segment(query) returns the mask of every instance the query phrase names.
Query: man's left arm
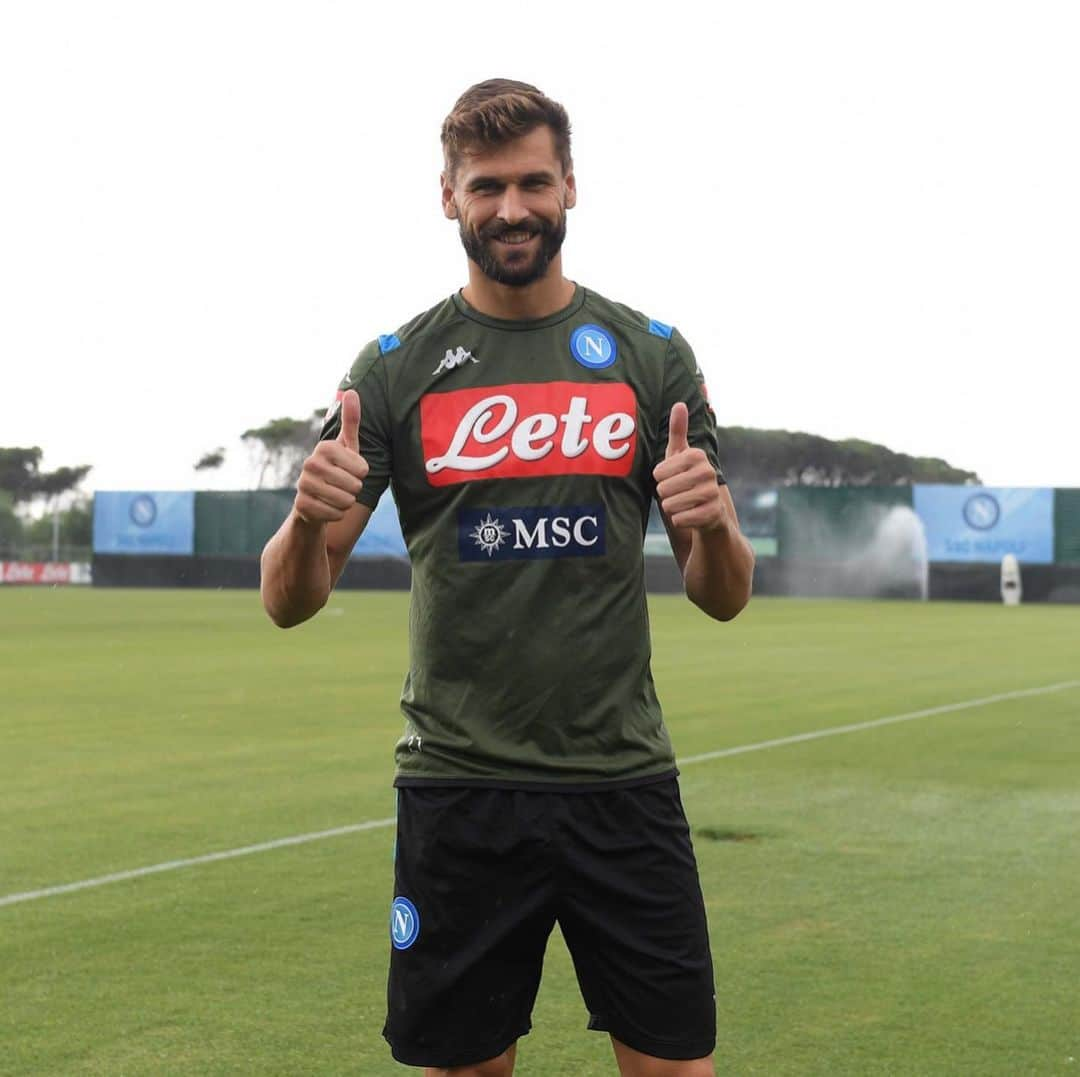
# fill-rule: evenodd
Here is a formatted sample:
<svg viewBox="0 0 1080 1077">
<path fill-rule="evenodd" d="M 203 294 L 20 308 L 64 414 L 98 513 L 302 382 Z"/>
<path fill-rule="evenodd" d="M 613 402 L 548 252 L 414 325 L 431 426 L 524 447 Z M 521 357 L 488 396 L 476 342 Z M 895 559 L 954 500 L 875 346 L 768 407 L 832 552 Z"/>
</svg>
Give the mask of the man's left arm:
<svg viewBox="0 0 1080 1077">
<path fill-rule="evenodd" d="M 746 605 L 750 598 L 755 557 L 751 545 L 740 531 L 734 505 L 728 487 L 718 480 L 716 469 L 703 449 L 691 447 L 688 438 L 689 417 L 686 403 L 673 404 L 668 425 L 668 438 L 665 458 L 653 469 L 657 497 L 675 557 L 681 571 L 687 596 L 710 617 L 725 621 L 734 618 Z"/>
</svg>

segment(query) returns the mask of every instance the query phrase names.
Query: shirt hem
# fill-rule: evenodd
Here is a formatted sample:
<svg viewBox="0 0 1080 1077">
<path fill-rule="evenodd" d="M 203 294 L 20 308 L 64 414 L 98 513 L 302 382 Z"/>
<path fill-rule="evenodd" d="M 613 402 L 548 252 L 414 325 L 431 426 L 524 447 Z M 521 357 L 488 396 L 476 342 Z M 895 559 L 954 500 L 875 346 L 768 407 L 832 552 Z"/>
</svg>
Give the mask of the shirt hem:
<svg viewBox="0 0 1080 1077">
<path fill-rule="evenodd" d="M 470 777 L 428 777 L 397 775 L 392 783 L 394 788 L 424 787 L 429 788 L 483 788 L 513 791 L 588 793 L 631 788 L 662 782 L 679 776 L 678 767 L 672 766 L 664 771 L 624 778 L 560 781 Z"/>
</svg>

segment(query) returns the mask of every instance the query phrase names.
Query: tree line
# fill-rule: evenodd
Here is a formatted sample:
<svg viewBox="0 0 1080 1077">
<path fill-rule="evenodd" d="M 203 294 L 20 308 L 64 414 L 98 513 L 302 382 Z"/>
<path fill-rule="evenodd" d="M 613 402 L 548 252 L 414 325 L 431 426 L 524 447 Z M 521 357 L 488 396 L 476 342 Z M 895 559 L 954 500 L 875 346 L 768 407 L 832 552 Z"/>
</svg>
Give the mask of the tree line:
<svg viewBox="0 0 1080 1077">
<path fill-rule="evenodd" d="M 719 455 L 725 472 L 741 485 L 789 486 L 904 485 L 919 483 L 952 484 L 980 483 L 976 472 L 956 468 L 939 458 L 917 457 L 895 452 L 882 445 L 858 439 L 832 440 L 808 433 L 738 427 L 726 427 L 718 429 Z"/>
<path fill-rule="evenodd" d="M 900 485 L 918 483 L 979 483 L 977 473 L 954 467 L 940 458 L 916 457 L 893 451 L 882 445 L 858 439 L 833 440 L 809 433 L 725 426 L 718 431 L 719 454 L 726 474 L 740 486 L 781 486 Z M 90 500 L 78 491 L 92 467 L 88 465 L 61 467 L 53 471 L 41 470 L 42 450 L 38 447 L 0 448 L 0 549 L 24 545 L 45 546 L 52 542 L 54 511 L 58 511 L 64 544 L 88 547 L 93 539 Z M 239 438 L 251 450 L 255 488 L 287 488 L 293 486 L 322 426 L 324 411 L 317 408 L 305 418 L 278 418 L 244 431 Z M 219 447 L 201 455 L 192 468 L 197 473 L 218 469 L 225 463 L 226 449 Z"/>
<path fill-rule="evenodd" d="M 980 482 L 977 473 L 957 468 L 941 459 L 897 453 L 880 444 L 858 439 L 833 440 L 808 433 L 732 426 L 718 429 L 719 456 L 725 472 L 741 485 L 785 486 L 898 485 L 921 483 L 963 484 Z M 305 419 L 281 418 L 244 432 L 240 437 L 255 449 L 260 487 L 266 480 L 280 488 L 295 485 L 303 463 L 322 426 L 323 414 L 319 409 Z M 219 466 L 225 457 L 223 448 L 205 456 L 195 467 Z"/>
<path fill-rule="evenodd" d="M 92 513 L 88 495 L 78 496 L 78 488 L 91 470 L 91 465 L 67 466 L 49 472 L 41 469 L 42 449 L 38 447 L 0 447 L 0 551 L 21 549 L 27 546 L 48 547 L 53 543 L 54 527 L 58 524 L 65 546 L 90 547 L 92 540 Z"/>
</svg>

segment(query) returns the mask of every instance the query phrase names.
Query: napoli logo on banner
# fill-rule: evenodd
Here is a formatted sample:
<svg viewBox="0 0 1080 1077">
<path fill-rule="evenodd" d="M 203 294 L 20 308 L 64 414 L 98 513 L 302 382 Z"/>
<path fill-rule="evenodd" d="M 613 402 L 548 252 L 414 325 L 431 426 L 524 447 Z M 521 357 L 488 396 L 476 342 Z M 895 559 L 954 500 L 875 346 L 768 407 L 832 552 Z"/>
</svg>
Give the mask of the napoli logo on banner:
<svg viewBox="0 0 1080 1077">
<path fill-rule="evenodd" d="M 574 329 L 570 339 L 570 350 L 575 360 L 581 365 L 589 369 L 603 369 L 615 363 L 617 356 L 617 346 L 614 337 L 606 330 L 594 324 L 586 324 Z"/>
<path fill-rule="evenodd" d="M 1000 519 L 1001 509 L 998 501 L 991 493 L 981 492 L 971 496 L 965 503 L 962 511 L 964 520 L 971 528 L 981 531 L 987 531 L 993 529 Z"/>
<path fill-rule="evenodd" d="M 414 904 L 405 897 L 398 896 L 394 900 L 391 908 L 390 925 L 391 941 L 395 949 L 404 950 L 412 946 L 418 937 L 420 929 L 420 917 Z"/>
<path fill-rule="evenodd" d="M 132 500 L 129 509 L 129 516 L 132 523 L 141 528 L 147 528 L 153 525 L 157 517 L 157 507 L 154 498 L 148 494 L 141 494 Z"/>
</svg>

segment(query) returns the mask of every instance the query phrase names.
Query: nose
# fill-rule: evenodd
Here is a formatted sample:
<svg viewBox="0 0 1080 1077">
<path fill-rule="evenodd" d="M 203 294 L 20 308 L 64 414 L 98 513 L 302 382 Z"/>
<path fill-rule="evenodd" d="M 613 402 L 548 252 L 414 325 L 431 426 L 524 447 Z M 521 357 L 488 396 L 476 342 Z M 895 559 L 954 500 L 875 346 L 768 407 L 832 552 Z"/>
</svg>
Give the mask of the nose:
<svg viewBox="0 0 1080 1077">
<path fill-rule="evenodd" d="M 503 190 L 498 209 L 498 217 L 502 220 L 511 225 L 521 222 L 528 216 L 528 212 L 521 197 L 521 193 L 515 184 L 508 184 Z"/>
</svg>

